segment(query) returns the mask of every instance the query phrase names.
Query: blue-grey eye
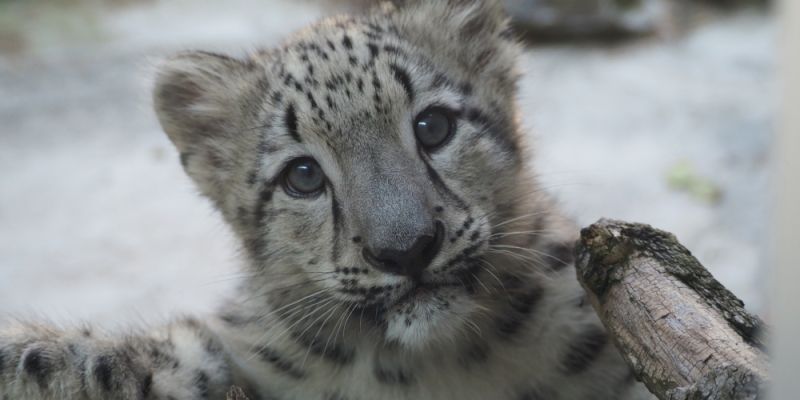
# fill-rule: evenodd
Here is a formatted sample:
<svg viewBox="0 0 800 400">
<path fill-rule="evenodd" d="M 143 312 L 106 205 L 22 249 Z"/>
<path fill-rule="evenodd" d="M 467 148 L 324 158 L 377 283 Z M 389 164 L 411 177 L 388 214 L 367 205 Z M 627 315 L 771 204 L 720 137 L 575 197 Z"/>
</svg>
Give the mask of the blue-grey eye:
<svg viewBox="0 0 800 400">
<path fill-rule="evenodd" d="M 305 157 L 299 158 L 291 162 L 287 167 L 284 174 L 284 185 L 290 195 L 297 197 L 305 197 L 313 195 L 321 191 L 325 184 L 325 176 L 319 164 L 312 158 Z"/>
<path fill-rule="evenodd" d="M 453 133 L 455 129 L 454 122 L 451 114 L 448 110 L 438 107 L 432 107 L 424 111 L 418 115 L 414 123 L 414 129 L 415 135 L 420 144 L 426 149 L 431 150 L 444 144 Z"/>
</svg>

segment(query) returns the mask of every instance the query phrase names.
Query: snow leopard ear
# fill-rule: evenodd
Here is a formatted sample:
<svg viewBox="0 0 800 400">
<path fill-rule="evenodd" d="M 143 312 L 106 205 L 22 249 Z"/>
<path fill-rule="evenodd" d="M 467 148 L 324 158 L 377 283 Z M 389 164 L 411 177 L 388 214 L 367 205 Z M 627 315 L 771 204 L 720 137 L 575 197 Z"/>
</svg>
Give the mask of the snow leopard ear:
<svg viewBox="0 0 800 400">
<path fill-rule="evenodd" d="M 417 45 L 428 48 L 433 55 L 451 59 L 477 77 L 481 75 L 488 77 L 511 73 L 519 51 L 518 44 L 514 39 L 509 24 L 509 20 L 501 0 L 397 0 L 397 9 L 393 14 L 398 25 Z"/>
<path fill-rule="evenodd" d="M 464 40 L 487 39 L 496 37 L 505 33 L 508 25 L 508 18 L 501 0 L 394 0 L 393 4 L 398 11 L 405 16 L 406 22 L 436 29 L 444 29 Z"/>
<path fill-rule="evenodd" d="M 265 90 L 265 73 L 262 65 L 254 61 L 246 61 L 207 52 L 189 52 L 174 56 L 164 61 L 157 72 L 153 97 L 155 110 L 163 129 L 180 154 L 180 160 L 187 175 L 192 178 L 202 193 L 213 201 L 226 217 L 233 215 L 226 194 L 232 191 L 237 183 L 231 176 L 238 176 L 238 170 L 241 166 L 243 149 L 255 146 L 257 135 L 251 134 L 260 108 L 260 99 Z"/>
<path fill-rule="evenodd" d="M 246 119 L 247 97 L 253 93 L 259 82 L 256 65 L 249 61 L 245 61 L 222 55 L 205 52 L 187 52 L 169 58 L 158 68 L 153 96 L 155 110 L 164 131 L 182 154 L 195 148 L 208 145 L 208 141 L 221 142 L 227 136 L 234 134 L 240 123 Z"/>
</svg>

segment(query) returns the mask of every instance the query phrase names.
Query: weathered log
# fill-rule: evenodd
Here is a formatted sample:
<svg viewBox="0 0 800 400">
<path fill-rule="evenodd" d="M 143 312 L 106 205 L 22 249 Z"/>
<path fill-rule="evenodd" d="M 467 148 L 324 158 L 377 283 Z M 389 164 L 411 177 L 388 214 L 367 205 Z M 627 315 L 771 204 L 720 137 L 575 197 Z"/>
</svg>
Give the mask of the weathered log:
<svg viewBox="0 0 800 400">
<path fill-rule="evenodd" d="M 762 322 L 744 309 L 744 304 L 713 277 L 672 234 L 644 225 L 604 219 L 582 230 L 576 249 L 578 279 L 587 291 L 591 303 L 638 379 L 644 383 L 652 393 L 662 400 L 729 399 L 763 399 L 763 390 L 768 380 L 768 362 L 761 339 Z"/>
</svg>

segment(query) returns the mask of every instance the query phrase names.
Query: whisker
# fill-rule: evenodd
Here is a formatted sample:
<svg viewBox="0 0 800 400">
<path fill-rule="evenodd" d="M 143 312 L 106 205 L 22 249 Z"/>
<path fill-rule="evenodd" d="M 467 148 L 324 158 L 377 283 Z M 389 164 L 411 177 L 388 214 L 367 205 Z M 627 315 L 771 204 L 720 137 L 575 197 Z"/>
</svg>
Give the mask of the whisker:
<svg viewBox="0 0 800 400">
<path fill-rule="evenodd" d="M 500 248 L 519 249 L 517 250 L 528 252 L 535 255 L 547 257 L 559 262 L 565 265 L 570 265 L 567 262 L 553 255 L 539 250 L 509 245 L 493 245 L 496 247 Z"/>
<path fill-rule="evenodd" d="M 310 317 L 314 315 L 314 312 L 312 311 L 294 322 L 283 330 L 280 334 L 271 337 L 269 342 L 264 346 L 269 346 L 273 343 L 287 334 L 292 331 L 292 329 L 303 321 Z M 336 300 L 333 298 L 328 298 L 326 299 L 322 299 L 312 304 L 308 304 L 296 309 L 296 312 L 292 313 L 292 315 L 302 311 L 309 307 L 313 309 L 318 309 L 325 306 Z M 269 331 L 262 336 L 261 341 L 266 336 L 270 334 Z"/>
<path fill-rule="evenodd" d="M 494 224 L 493 228 L 495 229 L 513 222 L 518 221 L 525 218 L 531 218 L 529 217 L 539 216 L 550 212 L 548 211 L 535 211 L 537 212 L 528 213 Z"/>
<path fill-rule="evenodd" d="M 336 310 L 336 306 L 334 304 L 329 312 L 330 315 L 326 317 L 320 325 L 318 330 L 316 332 L 312 341 L 308 344 L 308 348 L 305 355 L 302 363 L 300 364 L 302 369 L 307 360 L 310 353 L 311 349 L 316 343 L 317 338 L 323 328 L 327 323 L 330 318 L 334 315 Z M 323 350 L 322 357 L 325 353 Z"/>
</svg>

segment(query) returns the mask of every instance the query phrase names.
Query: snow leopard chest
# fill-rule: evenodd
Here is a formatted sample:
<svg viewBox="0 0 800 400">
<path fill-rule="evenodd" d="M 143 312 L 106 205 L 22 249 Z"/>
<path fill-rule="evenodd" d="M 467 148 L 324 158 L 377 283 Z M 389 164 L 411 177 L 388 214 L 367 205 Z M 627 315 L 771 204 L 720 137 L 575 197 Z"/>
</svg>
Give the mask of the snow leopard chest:
<svg viewBox="0 0 800 400">
<path fill-rule="evenodd" d="M 243 382 L 264 399 L 299 399 L 344 400 L 379 399 L 395 400 L 418 399 L 454 400 L 485 399 L 513 400 L 604 399 L 621 399 L 634 380 L 587 305 L 581 301 L 579 287 L 569 276 L 571 268 L 567 268 L 562 277 L 536 303 L 522 319 L 494 320 L 475 327 L 474 340 L 441 344 L 417 351 L 398 349 L 381 342 L 349 343 L 344 335 L 321 344 L 326 347 L 321 356 L 319 348 L 306 348 L 295 339 L 271 341 L 270 346 L 262 346 L 265 339 L 263 332 L 255 333 L 232 332 L 236 337 L 229 344 Z"/>
</svg>

